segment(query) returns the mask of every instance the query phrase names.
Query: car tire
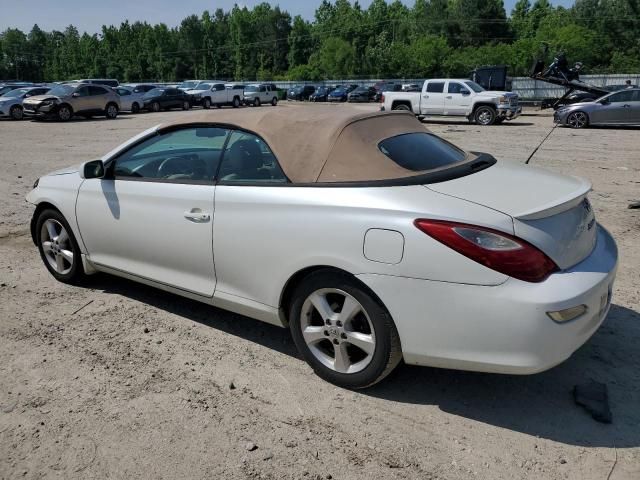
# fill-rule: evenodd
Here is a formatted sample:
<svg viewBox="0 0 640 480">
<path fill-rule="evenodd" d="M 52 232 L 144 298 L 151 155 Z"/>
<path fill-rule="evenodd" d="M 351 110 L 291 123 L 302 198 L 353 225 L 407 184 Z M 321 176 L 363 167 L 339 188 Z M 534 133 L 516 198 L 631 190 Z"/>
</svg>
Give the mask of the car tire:
<svg viewBox="0 0 640 480">
<path fill-rule="evenodd" d="M 289 323 L 294 342 L 302 355 L 319 377 L 341 387 L 355 389 L 368 387 L 384 379 L 400 362 L 402 355 L 398 332 L 387 310 L 367 288 L 349 275 L 323 270 L 309 275 L 293 294 L 289 312 Z M 353 315 L 340 316 L 347 302 Z"/>
<path fill-rule="evenodd" d="M 140 107 L 138 103 L 135 102 L 132 104 L 131 111 L 134 114 L 136 114 L 140 112 Z"/>
<path fill-rule="evenodd" d="M 253 106 L 256 107 L 260 107 L 261 105 L 260 99 L 259 98 L 255 98 L 253 102 Z"/>
<path fill-rule="evenodd" d="M 118 106 L 114 103 L 110 103 L 106 105 L 105 110 L 105 115 L 107 119 L 112 120 L 116 119 L 118 115 L 119 111 Z"/>
<path fill-rule="evenodd" d="M 203 102 L 203 108 L 206 109 L 210 109 L 212 104 L 210 99 L 209 98 L 205 98 Z"/>
<path fill-rule="evenodd" d="M 160 104 L 157 102 L 153 102 L 151 105 L 151 110 L 154 112 L 160 112 L 161 108 Z"/>
<path fill-rule="evenodd" d="M 233 108 L 239 108 L 240 106 L 240 101 L 238 97 L 234 97 L 232 104 Z"/>
<path fill-rule="evenodd" d="M 398 104 L 393 107 L 392 110 L 407 111 L 411 111 L 411 108 L 408 106 L 410 105 L 402 104 Z"/>
<path fill-rule="evenodd" d="M 189 110 L 191 107 L 191 103 L 188 101 L 183 101 L 182 105 L 182 109 L 185 110 Z"/>
<path fill-rule="evenodd" d="M 275 107 L 276 106 L 277 106 L 278 101 L 277 97 L 273 97 L 271 101 L 271 105 Z"/>
<path fill-rule="evenodd" d="M 11 119 L 16 120 L 20 120 L 24 118 L 24 113 L 23 108 L 19 105 L 14 105 L 10 110 L 10 115 Z"/>
<path fill-rule="evenodd" d="M 66 105 L 63 105 L 58 108 L 57 115 L 57 117 L 60 121 L 65 122 L 70 120 L 73 116 L 73 112 L 70 106 Z"/>
<path fill-rule="evenodd" d="M 576 129 L 585 128 L 589 125 L 589 119 L 588 115 L 584 112 L 580 111 L 575 111 L 577 112 L 572 112 L 567 116 L 566 125 Z"/>
<path fill-rule="evenodd" d="M 479 125 L 485 126 L 494 125 L 497 115 L 495 108 L 488 106 L 483 105 L 478 107 L 475 111 L 474 114 L 475 123 Z"/>
<path fill-rule="evenodd" d="M 81 256 L 81 251 L 71 229 L 63 215 L 59 211 L 52 209 L 45 209 L 39 215 L 36 221 L 35 237 L 41 258 L 49 272 L 59 281 L 66 283 L 77 284 L 85 277 Z"/>
</svg>

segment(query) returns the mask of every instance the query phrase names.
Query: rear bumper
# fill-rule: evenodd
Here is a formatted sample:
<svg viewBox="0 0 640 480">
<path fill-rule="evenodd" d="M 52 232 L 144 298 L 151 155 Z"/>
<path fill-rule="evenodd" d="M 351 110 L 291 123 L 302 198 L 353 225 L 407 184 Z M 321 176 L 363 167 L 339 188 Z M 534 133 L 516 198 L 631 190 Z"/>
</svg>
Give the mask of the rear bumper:
<svg viewBox="0 0 640 480">
<path fill-rule="evenodd" d="M 617 266 L 617 250 L 614 240 L 604 228 L 599 227 L 596 247 L 590 256 L 572 268 L 552 275 L 542 283 L 528 283 L 511 278 L 499 286 L 481 286 L 430 281 L 382 275 L 367 274 L 357 276 L 378 295 L 390 312 L 399 332 L 405 361 L 410 364 L 508 374 L 531 374 L 546 370 L 564 361 L 594 334 L 608 313 Z M 546 313 L 582 304 L 589 309 L 582 316 L 565 323 L 555 323 Z"/>
</svg>

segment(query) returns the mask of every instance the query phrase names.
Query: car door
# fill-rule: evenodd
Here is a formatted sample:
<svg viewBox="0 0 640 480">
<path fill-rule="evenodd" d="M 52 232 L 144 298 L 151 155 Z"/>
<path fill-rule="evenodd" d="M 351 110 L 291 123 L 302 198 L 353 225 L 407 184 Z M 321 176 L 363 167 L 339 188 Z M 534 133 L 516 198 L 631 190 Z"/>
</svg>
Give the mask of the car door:
<svg viewBox="0 0 640 480">
<path fill-rule="evenodd" d="M 107 101 L 106 96 L 109 93 L 108 90 L 101 86 L 93 85 L 89 85 L 89 102 L 88 109 L 93 112 L 100 112 L 105 110 L 106 105 Z"/>
<path fill-rule="evenodd" d="M 119 87 L 119 88 L 114 89 L 118 94 L 120 98 L 121 106 L 121 110 L 130 110 L 132 105 L 133 97 L 132 93 L 129 89 Z"/>
<path fill-rule="evenodd" d="M 275 157 L 265 142 L 257 136 L 247 132 L 238 131 L 231 133 L 220 167 L 216 189 L 213 245 L 217 280 L 216 297 L 232 297 L 242 302 L 246 299 L 265 304 L 269 296 L 265 293 L 270 287 L 270 275 L 279 259 L 273 256 L 268 246 L 276 243 L 282 247 L 282 241 L 278 236 L 282 226 L 281 221 L 288 215 L 287 205 L 266 199 L 277 199 L 279 194 L 286 195 L 290 189 L 281 187 L 288 182 Z"/>
<path fill-rule="evenodd" d="M 210 94 L 212 103 L 220 105 L 221 104 L 227 103 L 227 94 L 226 89 L 224 84 L 213 84 Z"/>
<path fill-rule="evenodd" d="M 460 82 L 454 81 L 447 81 L 447 92 L 444 101 L 444 115 L 461 116 L 466 115 L 471 109 L 471 97 L 469 89 Z"/>
<path fill-rule="evenodd" d="M 216 282 L 212 251 L 214 201 L 215 185 L 213 181 L 228 130 L 214 127 L 188 127 L 147 138 L 107 163 L 105 178 L 84 180 L 79 190 L 76 207 L 76 214 L 82 240 L 87 248 L 89 259 L 99 267 L 104 267 L 208 297 L 213 295 Z"/>
<path fill-rule="evenodd" d="M 422 93 L 422 97 L 420 105 L 422 114 L 429 115 L 442 115 L 444 110 L 444 100 L 445 95 L 444 93 L 445 81 L 428 81 Z"/>
<path fill-rule="evenodd" d="M 78 87 L 72 95 L 73 99 L 72 105 L 74 113 L 78 113 L 87 112 L 91 110 L 91 100 L 89 87 L 87 84 L 82 86 Z"/>
<path fill-rule="evenodd" d="M 610 95 L 606 97 L 597 104 L 595 109 L 589 115 L 590 124 L 622 124 L 631 123 L 631 104 L 634 97 L 634 90 L 624 90 Z"/>
<path fill-rule="evenodd" d="M 632 100 L 628 103 L 630 103 L 630 108 L 629 115 L 630 119 L 629 123 L 635 125 L 640 125 L 640 90 L 633 90 L 633 95 Z"/>
</svg>

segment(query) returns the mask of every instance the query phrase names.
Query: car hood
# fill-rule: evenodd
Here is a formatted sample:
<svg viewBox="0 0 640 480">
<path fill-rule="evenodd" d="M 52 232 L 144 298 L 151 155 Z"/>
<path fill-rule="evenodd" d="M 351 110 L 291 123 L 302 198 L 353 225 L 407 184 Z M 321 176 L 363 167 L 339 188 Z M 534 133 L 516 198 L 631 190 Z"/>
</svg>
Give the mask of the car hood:
<svg viewBox="0 0 640 480">
<path fill-rule="evenodd" d="M 203 90 L 197 89 L 193 89 L 191 90 L 186 90 L 185 93 L 193 95 L 194 94 L 201 94 L 208 91 L 208 89 L 201 89 Z"/>
<path fill-rule="evenodd" d="M 27 103 L 39 103 L 46 100 L 53 100 L 60 101 L 61 99 L 62 98 L 56 96 L 44 94 L 45 95 L 39 95 L 30 97 L 24 101 Z"/>
<path fill-rule="evenodd" d="M 567 109 L 582 108 L 589 107 L 589 108 L 593 107 L 598 104 L 594 101 L 581 101 L 583 102 L 578 102 L 563 106 L 563 107 L 560 108 L 564 110 Z"/>
<path fill-rule="evenodd" d="M 542 250 L 561 268 L 567 268 L 576 264 L 590 254 L 595 244 L 596 232 L 594 215 L 586 197 L 591 188 L 590 182 L 581 178 L 557 174 L 537 167 L 510 162 L 498 162 L 492 166 L 467 176 L 443 182 L 425 185 L 430 189 L 439 193 L 466 200 L 506 214 L 513 218 L 514 233 Z"/>
<path fill-rule="evenodd" d="M 76 173 L 80 171 L 80 165 L 72 165 L 74 166 L 70 166 L 53 171 L 48 173 L 46 176 L 51 176 L 64 175 Z"/>
</svg>

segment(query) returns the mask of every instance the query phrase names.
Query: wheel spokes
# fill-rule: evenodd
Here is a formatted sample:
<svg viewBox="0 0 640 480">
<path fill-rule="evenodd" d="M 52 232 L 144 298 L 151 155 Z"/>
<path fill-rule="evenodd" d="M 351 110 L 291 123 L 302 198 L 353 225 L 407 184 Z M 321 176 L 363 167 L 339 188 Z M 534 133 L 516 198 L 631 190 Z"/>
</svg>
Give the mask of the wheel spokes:
<svg viewBox="0 0 640 480">
<path fill-rule="evenodd" d="M 338 318 L 344 326 L 358 314 L 362 309 L 361 305 L 354 299 L 351 297 L 345 297 L 341 312 L 339 313 Z"/>
<path fill-rule="evenodd" d="M 324 327 L 314 326 L 307 326 L 303 331 L 303 335 L 307 344 L 310 345 L 315 344 L 327 338 L 324 334 Z"/>
<path fill-rule="evenodd" d="M 370 335 L 358 332 L 345 332 L 347 337 L 344 342 L 352 345 L 360 349 L 369 355 L 373 353 L 375 348 L 375 343 L 372 335 Z"/>
<path fill-rule="evenodd" d="M 320 293 L 316 292 L 310 296 L 309 299 L 324 321 L 331 319 L 335 314 L 328 302 L 326 296 Z"/>
<path fill-rule="evenodd" d="M 346 373 L 351 365 L 351 362 L 347 351 L 346 344 L 342 343 L 343 344 L 334 345 L 334 358 L 333 365 L 335 370 L 342 373 Z"/>
<path fill-rule="evenodd" d="M 55 241 L 58 235 L 58 234 L 55 229 L 55 224 L 51 221 L 47 221 L 45 225 L 49 236 L 49 240 Z"/>
<path fill-rule="evenodd" d="M 61 249 L 60 252 L 60 256 L 67 260 L 70 264 L 73 262 L 73 255 L 72 251 L 68 250 Z"/>
</svg>

